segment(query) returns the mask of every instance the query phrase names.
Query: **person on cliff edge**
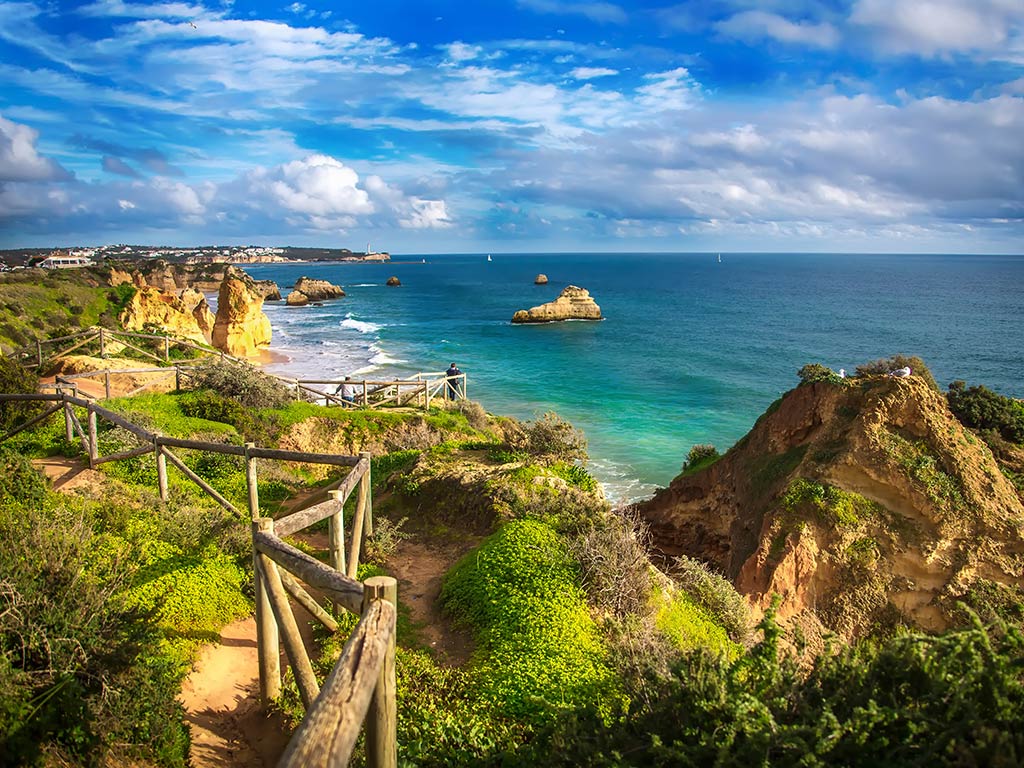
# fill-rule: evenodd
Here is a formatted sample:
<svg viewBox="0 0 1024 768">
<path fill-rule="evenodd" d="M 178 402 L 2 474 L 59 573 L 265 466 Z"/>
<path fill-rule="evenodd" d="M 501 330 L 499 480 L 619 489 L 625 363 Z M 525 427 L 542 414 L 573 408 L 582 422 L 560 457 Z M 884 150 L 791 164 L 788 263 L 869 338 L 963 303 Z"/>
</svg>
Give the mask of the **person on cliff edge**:
<svg viewBox="0 0 1024 768">
<path fill-rule="evenodd" d="M 455 362 L 451 362 L 449 367 L 445 373 L 447 382 L 446 391 L 447 399 L 454 401 L 459 397 L 459 381 L 456 377 L 460 376 L 463 372 L 457 367 Z"/>
<path fill-rule="evenodd" d="M 335 394 L 341 393 L 342 400 L 354 404 L 355 400 L 356 389 L 355 384 L 351 382 L 351 376 L 346 376 L 344 381 L 336 388 Z"/>
</svg>

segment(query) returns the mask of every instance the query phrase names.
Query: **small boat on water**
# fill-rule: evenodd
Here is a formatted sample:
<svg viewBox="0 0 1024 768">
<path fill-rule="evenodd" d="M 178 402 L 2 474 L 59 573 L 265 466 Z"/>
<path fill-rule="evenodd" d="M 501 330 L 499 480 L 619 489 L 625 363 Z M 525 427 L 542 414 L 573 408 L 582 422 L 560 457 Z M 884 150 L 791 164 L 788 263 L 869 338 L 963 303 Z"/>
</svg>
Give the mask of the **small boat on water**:
<svg viewBox="0 0 1024 768">
<path fill-rule="evenodd" d="M 722 262 L 721 256 L 720 252 L 717 257 L 717 262 L 720 263 Z"/>
<path fill-rule="evenodd" d="M 487 257 L 487 261 L 490 262 L 492 261 L 492 258 L 490 254 L 488 254 Z"/>
</svg>

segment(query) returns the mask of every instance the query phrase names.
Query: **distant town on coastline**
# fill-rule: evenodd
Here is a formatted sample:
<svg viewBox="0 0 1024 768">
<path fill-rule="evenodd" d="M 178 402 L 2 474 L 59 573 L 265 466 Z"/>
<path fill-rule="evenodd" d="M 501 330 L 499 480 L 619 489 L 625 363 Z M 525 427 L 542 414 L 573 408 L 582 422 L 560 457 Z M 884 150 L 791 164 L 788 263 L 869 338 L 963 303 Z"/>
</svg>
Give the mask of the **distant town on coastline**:
<svg viewBox="0 0 1024 768">
<path fill-rule="evenodd" d="M 387 251 L 373 251 L 368 243 L 365 252 L 352 251 L 346 248 L 274 247 L 260 246 L 216 245 L 188 248 L 142 245 L 110 244 L 102 246 L 16 249 L 0 251 L 0 269 L 5 271 L 22 267 L 39 266 L 45 268 L 75 268 L 109 260 L 163 259 L 168 262 L 190 264 L 217 263 L 248 264 L 255 263 L 344 261 L 349 262 L 383 262 L 391 260 Z"/>
</svg>

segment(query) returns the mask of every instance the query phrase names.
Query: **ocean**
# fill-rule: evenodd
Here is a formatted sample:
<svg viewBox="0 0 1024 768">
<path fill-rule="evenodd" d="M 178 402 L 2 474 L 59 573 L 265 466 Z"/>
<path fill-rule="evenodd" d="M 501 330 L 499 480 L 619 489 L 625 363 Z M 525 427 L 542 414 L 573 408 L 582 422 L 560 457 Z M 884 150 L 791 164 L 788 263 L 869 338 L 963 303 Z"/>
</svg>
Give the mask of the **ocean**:
<svg viewBox="0 0 1024 768">
<path fill-rule="evenodd" d="M 923 357 L 942 387 L 959 378 L 1021 399 L 1024 393 L 1024 256 L 787 254 L 715 253 L 630 254 L 493 254 L 397 256 L 385 264 L 323 263 L 244 265 L 253 278 L 276 280 L 283 293 L 302 275 L 342 284 L 348 296 L 322 305 L 293 308 L 276 301 L 264 304 L 274 330 L 271 348 L 289 358 L 268 370 L 304 378 L 384 378 L 445 369 L 452 360 L 468 375 L 469 396 L 491 412 L 530 420 L 552 410 L 582 429 L 588 438 L 591 470 L 614 502 L 635 500 L 670 482 L 693 444 L 710 442 L 723 452 L 746 433 L 771 402 L 798 383 L 796 371 L 810 361 L 852 372 L 858 364 L 899 353 Z M 601 307 L 604 321 L 511 326 L 513 311 L 553 300 L 569 283 L 586 288 Z M 538 272 L 549 276 L 545 287 L 532 284 Z M 401 287 L 384 286 L 391 274 L 401 279 Z"/>
</svg>

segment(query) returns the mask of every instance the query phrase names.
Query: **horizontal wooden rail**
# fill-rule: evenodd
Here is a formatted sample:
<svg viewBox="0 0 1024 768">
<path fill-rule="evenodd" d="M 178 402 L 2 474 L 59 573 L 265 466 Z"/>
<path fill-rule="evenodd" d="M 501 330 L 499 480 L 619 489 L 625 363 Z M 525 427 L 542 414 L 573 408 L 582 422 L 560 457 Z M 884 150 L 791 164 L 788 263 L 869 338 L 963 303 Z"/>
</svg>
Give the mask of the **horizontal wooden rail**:
<svg viewBox="0 0 1024 768">
<path fill-rule="evenodd" d="M 333 602 L 354 613 L 359 613 L 363 594 L 363 585 L 359 582 L 333 570 L 319 561 L 284 542 L 275 535 L 257 531 L 253 533 L 254 547 L 279 565 L 298 577 L 308 585 L 323 592 Z"/>
<path fill-rule="evenodd" d="M 128 459 L 154 452 L 156 447 L 152 444 L 149 444 L 130 450 L 114 454 L 110 454 L 105 456 L 97 456 L 93 461 L 94 466 L 112 461 Z"/>
</svg>

